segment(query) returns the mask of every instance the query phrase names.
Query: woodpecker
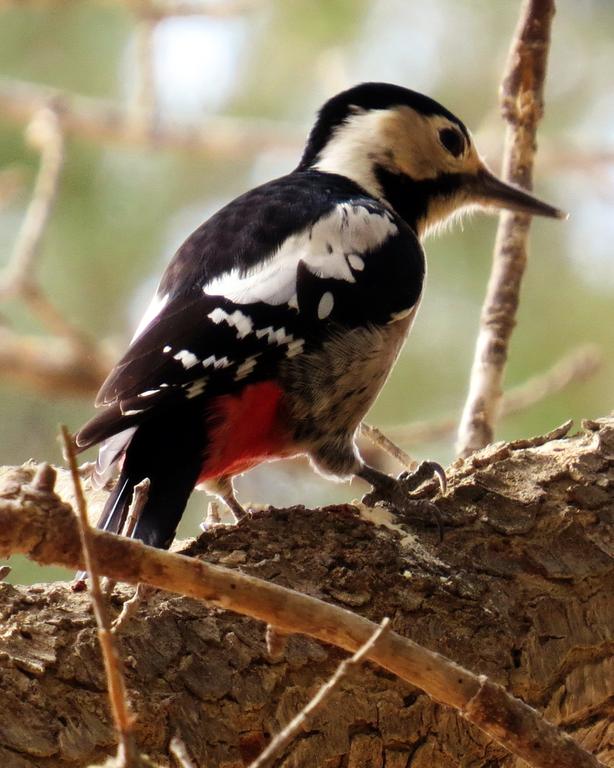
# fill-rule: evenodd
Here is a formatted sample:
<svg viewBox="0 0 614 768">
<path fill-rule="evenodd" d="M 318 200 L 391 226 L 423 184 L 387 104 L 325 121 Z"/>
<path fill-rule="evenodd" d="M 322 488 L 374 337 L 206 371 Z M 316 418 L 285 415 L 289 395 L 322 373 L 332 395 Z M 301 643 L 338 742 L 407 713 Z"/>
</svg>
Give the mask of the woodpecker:
<svg viewBox="0 0 614 768">
<path fill-rule="evenodd" d="M 433 99 L 396 85 L 366 82 L 337 95 L 324 104 L 309 135 L 300 163 L 292 173 L 248 191 L 221 209 L 189 236 L 171 261 L 129 347 L 102 386 L 95 402 L 101 411 L 78 431 L 75 442 L 81 451 L 102 442 L 95 472 L 103 483 L 117 464 L 122 469 L 97 524 L 100 529 L 121 533 L 136 483 L 150 479 L 149 495 L 131 535 L 155 547 L 169 547 L 192 490 L 197 484 L 218 495 L 239 518 L 245 514 L 233 491 L 232 478 L 264 461 L 305 454 L 321 474 L 344 480 L 357 475 L 398 506 L 404 506 L 401 482 L 367 465 L 356 450 L 355 433 L 391 371 L 416 315 L 425 280 L 425 258 L 420 239 L 455 213 L 472 206 L 510 210 L 559 218 L 564 214 L 526 192 L 502 182 L 486 168 L 464 123 Z"/>
</svg>

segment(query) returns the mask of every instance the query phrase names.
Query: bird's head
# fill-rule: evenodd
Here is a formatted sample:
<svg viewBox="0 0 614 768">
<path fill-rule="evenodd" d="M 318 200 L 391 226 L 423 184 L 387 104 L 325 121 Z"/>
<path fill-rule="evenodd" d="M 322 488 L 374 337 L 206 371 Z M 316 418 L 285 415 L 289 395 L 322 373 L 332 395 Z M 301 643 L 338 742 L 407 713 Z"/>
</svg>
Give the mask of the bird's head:
<svg viewBox="0 0 614 768">
<path fill-rule="evenodd" d="M 437 102 L 419 93 L 394 85 L 378 83 L 365 83 L 338 94 L 322 107 L 308 140 L 299 170 L 315 169 L 349 177 L 369 193 L 385 201 L 421 235 L 445 221 L 451 215 L 468 207 L 481 206 L 497 209 L 503 208 L 528 214 L 564 218 L 565 214 L 524 191 L 501 181 L 489 170 L 475 148 L 470 133 L 460 120 Z"/>
</svg>

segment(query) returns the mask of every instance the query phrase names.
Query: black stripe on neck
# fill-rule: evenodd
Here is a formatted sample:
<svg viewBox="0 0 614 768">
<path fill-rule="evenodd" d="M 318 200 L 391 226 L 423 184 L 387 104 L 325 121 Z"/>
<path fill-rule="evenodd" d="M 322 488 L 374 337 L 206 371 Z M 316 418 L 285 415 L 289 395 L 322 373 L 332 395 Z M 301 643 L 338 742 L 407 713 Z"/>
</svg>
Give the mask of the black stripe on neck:
<svg viewBox="0 0 614 768">
<path fill-rule="evenodd" d="M 459 190 L 463 183 L 463 174 L 444 174 L 432 179 L 415 180 L 402 173 L 394 173 L 380 166 L 375 166 L 375 173 L 376 178 L 381 187 L 384 198 L 393 208 L 398 215 L 417 233 L 419 222 L 427 219 L 429 205 L 434 199 L 451 197 Z"/>
</svg>

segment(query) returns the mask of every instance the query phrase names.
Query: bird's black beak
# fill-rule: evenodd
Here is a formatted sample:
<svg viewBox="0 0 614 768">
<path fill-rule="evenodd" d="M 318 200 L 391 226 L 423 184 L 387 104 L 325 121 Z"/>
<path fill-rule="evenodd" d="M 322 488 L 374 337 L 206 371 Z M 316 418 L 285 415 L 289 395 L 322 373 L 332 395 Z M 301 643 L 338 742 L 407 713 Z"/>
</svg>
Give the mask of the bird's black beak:
<svg viewBox="0 0 614 768">
<path fill-rule="evenodd" d="M 542 201 L 525 191 L 502 181 L 486 168 L 482 168 L 472 179 L 469 185 L 472 198 L 479 204 L 490 207 L 501 208 L 531 215 L 537 215 L 561 219 L 568 219 L 568 214 Z"/>
</svg>

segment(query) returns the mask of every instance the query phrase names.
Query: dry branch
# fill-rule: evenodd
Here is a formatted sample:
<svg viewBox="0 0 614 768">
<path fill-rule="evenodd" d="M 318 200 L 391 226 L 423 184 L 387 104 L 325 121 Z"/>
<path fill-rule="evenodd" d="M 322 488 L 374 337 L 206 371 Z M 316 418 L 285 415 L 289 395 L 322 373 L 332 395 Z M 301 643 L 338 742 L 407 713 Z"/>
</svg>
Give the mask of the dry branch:
<svg viewBox="0 0 614 768">
<path fill-rule="evenodd" d="M 18 124 L 27 123 L 41 109 L 53 104 L 65 134 L 85 141 L 151 148 L 161 148 L 201 155 L 212 155 L 219 159 L 234 159 L 238 156 L 253 155 L 265 150 L 286 148 L 297 149 L 300 145 L 301 135 L 297 129 L 277 121 L 258 119 L 223 117 L 209 117 L 199 126 L 174 123 L 162 119 L 153 126 L 134 119 L 134 112 L 112 102 L 84 97 L 28 82 L 0 78 L 0 119 Z"/>
<path fill-rule="evenodd" d="M 54 205 L 58 190 L 60 177 L 64 162 L 64 140 L 57 115 L 53 109 L 42 107 L 33 117 L 26 130 L 26 140 L 40 153 L 41 161 L 31 201 L 29 205 L 9 263 L 0 276 L 0 294 L 27 294 L 35 290 L 34 274 L 40 257 L 42 239 Z"/>
<path fill-rule="evenodd" d="M 527 261 L 527 242 L 531 216 L 503 211 L 500 218 L 495 247 L 493 267 L 482 311 L 467 399 L 459 426 L 457 448 L 459 455 L 466 456 L 492 442 L 502 391 L 502 384 L 509 343 L 515 323 L 521 283 Z M 537 126 L 543 114 L 543 94 L 552 19 L 554 14 L 554 0 L 524 0 L 501 89 L 501 109 L 507 125 L 503 162 L 502 179 L 532 190 L 533 163 L 536 147 Z"/>
<path fill-rule="evenodd" d="M 587 344 L 574 349 L 555 363 L 552 367 L 532 377 L 518 386 L 512 388 L 503 394 L 499 414 L 501 419 L 524 412 L 537 404 L 575 384 L 583 382 L 594 376 L 603 366 L 603 353 L 595 344 Z M 386 427 L 386 432 L 390 439 L 409 445 L 447 439 L 453 436 L 457 426 L 457 416 L 450 416 L 437 420 L 416 422 L 403 425 Z"/>
<path fill-rule="evenodd" d="M 40 164 L 32 195 L 10 259 L 0 274 L 0 299 L 19 298 L 42 322 L 46 330 L 56 334 L 55 338 L 21 336 L 7 329 L 0 329 L 0 368 L 15 384 L 19 379 L 48 393 L 59 391 L 63 394 L 89 391 L 103 380 L 109 364 L 108 356 L 103 346 L 89 339 L 71 324 L 47 297 L 39 282 L 38 271 L 44 236 L 57 196 L 64 159 L 64 139 L 58 115 L 52 108 L 42 107 L 34 116 L 26 131 L 26 139 L 40 154 Z"/>
<path fill-rule="evenodd" d="M 80 347 L 76 348 L 73 342 L 65 338 L 41 336 L 20 335 L 0 327 L 0 372 L 12 385 L 24 386 L 47 395 L 62 396 L 90 396 L 96 392 L 115 360 L 115 356 L 110 349 L 104 347 L 92 350 L 88 353 Z"/>
<path fill-rule="evenodd" d="M 130 768 L 139 764 L 139 752 L 134 736 L 134 716 L 128 702 L 126 687 L 119 656 L 114 640 L 106 603 L 102 593 L 99 574 L 99 564 L 94 554 L 92 544 L 92 530 L 88 519 L 87 504 L 83 491 L 74 446 L 74 439 L 63 425 L 61 432 L 64 451 L 67 456 L 74 489 L 77 511 L 76 518 L 84 565 L 88 575 L 89 591 L 98 629 L 98 635 L 104 663 L 112 712 L 119 740 L 118 753 L 118 764 L 124 768 Z"/>
<path fill-rule="evenodd" d="M 291 633 L 303 633 L 353 651 L 369 639 L 377 625 L 351 612 L 239 572 L 178 555 L 151 549 L 138 543 L 97 531 L 92 534 L 93 552 L 110 577 L 132 583 L 141 582 L 208 601 L 212 604 L 262 620 Z M 477 725 L 535 766 L 597 766 L 597 761 L 540 719 L 535 711 L 455 664 L 395 633 L 390 633 L 368 654 L 371 660 L 425 690 L 436 700 L 458 708 L 465 718 Z M 36 487 L 30 494 L 24 485 L 16 492 L 26 494 L 20 502 L 13 488 L 0 506 L 0 553 L 22 551 L 41 562 L 83 567 L 78 532 L 71 510 L 54 496 L 44 495 Z M 594 457 L 586 466 L 594 471 L 614 458 L 614 426 L 611 421 L 591 425 L 597 433 L 567 443 L 509 454 L 498 464 L 507 478 L 511 469 L 523 477 L 531 476 L 518 463 L 536 461 L 542 450 L 540 485 L 545 485 L 545 467 L 553 478 L 560 478 L 562 462 L 570 455 L 578 468 L 582 451 Z M 502 498 L 497 504 L 488 506 L 490 525 L 512 525 L 511 531 L 526 524 L 526 512 L 516 511 L 514 523 L 506 523 L 508 513 Z M 475 469 L 463 465 L 451 479 L 457 500 L 464 497 L 463 489 Z M 267 519 L 265 515 L 228 531 L 229 536 L 248 534 L 249 539 Z M 439 502 L 449 512 L 454 500 L 449 498 Z M 548 737 L 535 741 L 534 733 L 542 733 Z M 481 469 L 480 484 L 486 481 L 485 469 Z M 548 552 L 551 557 L 554 545 L 551 539 Z M 573 498 L 581 499 L 579 489 Z"/>
</svg>

